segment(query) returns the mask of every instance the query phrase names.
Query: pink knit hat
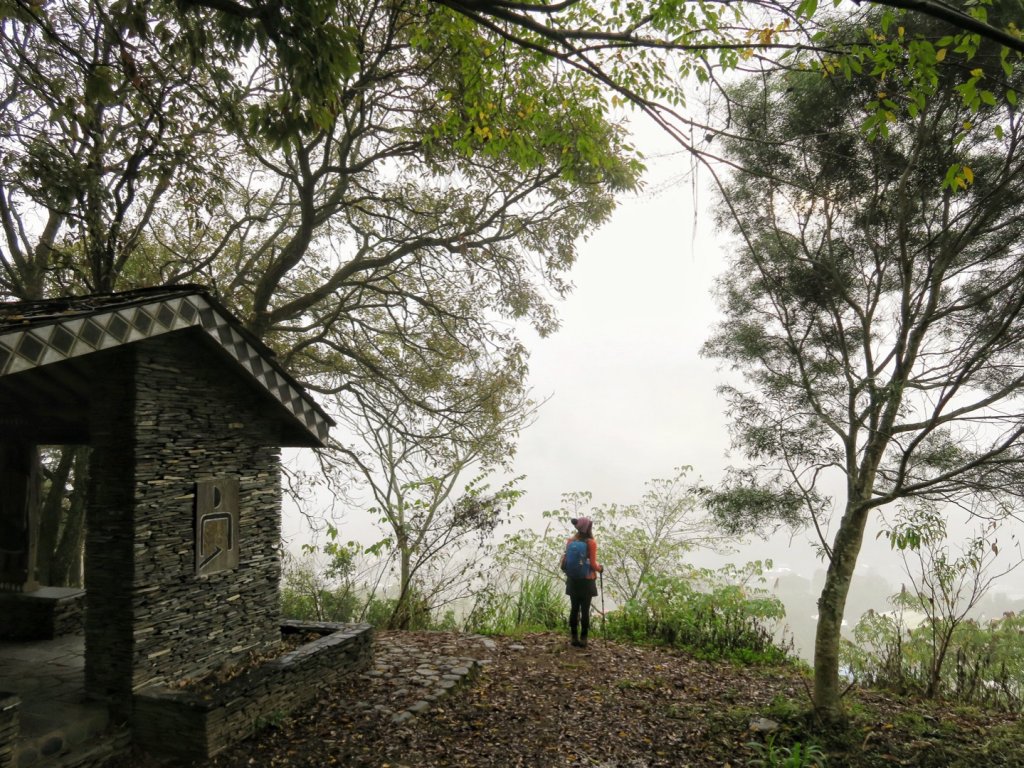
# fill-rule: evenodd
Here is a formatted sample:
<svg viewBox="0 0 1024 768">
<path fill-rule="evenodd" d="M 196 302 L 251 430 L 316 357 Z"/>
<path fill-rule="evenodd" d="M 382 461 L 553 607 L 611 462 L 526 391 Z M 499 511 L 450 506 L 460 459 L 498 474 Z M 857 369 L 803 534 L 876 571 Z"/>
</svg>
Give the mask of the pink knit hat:
<svg viewBox="0 0 1024 768">
<path fill-rule="evenodd" d="M 582 517 L 578 518 L 574 518 L 570 521 L 575 527 L 579 533 L 584 534 L 588 533 L 592 527 L 592 521 L 587 517 Z"/>
</svg>

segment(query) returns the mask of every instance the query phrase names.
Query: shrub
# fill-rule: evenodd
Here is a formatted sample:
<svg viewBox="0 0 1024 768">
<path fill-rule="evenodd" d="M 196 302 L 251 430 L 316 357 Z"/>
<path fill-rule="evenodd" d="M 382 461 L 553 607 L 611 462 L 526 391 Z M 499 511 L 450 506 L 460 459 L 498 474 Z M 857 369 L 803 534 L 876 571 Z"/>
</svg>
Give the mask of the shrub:
<svg viewBox="0 0 1024 768">
<path fill-rule="evenodd" d="M 947 699 L 963 704 L 993 707 L 1014 711 L 1024 711 L 1024 617 L 1010 613 L 984 624 L 966 620 L 956 627 L 949 642 L 949 650 L 939 670 L 939 688 Z M 911 629 L 907 627 L 900 613 L 881 614 L 871 611 L 862 616 L 854 631 L 855 642 L 844 645 L 843 661 L 855 679 L 863 684 L 880 686 L 903 692 L 910 691 L 921 693 L 927 691 L 932 673 L 933 644 L 935 634 L 927 621 Z"/>
<path fill-rule="evenodd" d="M 663 644 L 687 649 L 710 658 L 725 658 L 743 662 L 780 663 L 787 659 L 789 652 L 774 641 L 774 624 L 785 616 L 781 602 L 760 590 L 725 581 L 703 571 L 700 579 L 676 577 L 661 577 L 648 580 L 639 596 L 609 614 L 606 621 L 608 636 L 625 641 Z"/>
<path fill-rule="evenodd" d="M 296 559 L 290 557 L 286 559 L 280 593 L 281 617 L 307 621 L 350 622 L 355 617 L 360 603 L 350 581 L 332 582 L 328 576 L 319 571 L 315 562 L 311 558 Z"/>
<path fill-rule="evenodd" d="M 747 746 L 758 756 L 747 763 L 753 768 L 825 768 L 827 762 L 825 754 L 821 748 L 814 744 L 803 744 L 796 741 L 792 746 L 787 747 L 776 744 L 775 736 L 770 736 L 766 743 L 750 742 Z"/>
</svg>

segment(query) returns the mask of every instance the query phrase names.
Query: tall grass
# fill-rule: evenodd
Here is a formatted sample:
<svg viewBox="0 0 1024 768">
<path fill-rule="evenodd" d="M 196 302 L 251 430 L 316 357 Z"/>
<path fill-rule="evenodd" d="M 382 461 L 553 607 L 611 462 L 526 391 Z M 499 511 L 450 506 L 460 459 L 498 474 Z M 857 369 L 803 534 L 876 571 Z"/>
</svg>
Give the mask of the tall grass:
<svg viewBox="0 0 1024 768">
<path fill-rule="evenodd" d="M 466 630 L 485 634 L 518 635 L 527 632 L 556 630 L 566 626 L 567 606 L 563 583 L 545 574 L 527 574 L 519 578 L 514 577 L 507 585 L 488 585 L 476 595 L 475 602 L 464 623 Z"/>
<path fill-rule="evenodd" d="M 789 657 L 791 649 L 779 645 L 774 641 L 776 624 L 784 617 L 784 609 L 780 601 L 759 590 L 726 581 L 736 571 L 730 570 L 729 574 L 688 573 L 688 577 L 650 577 L 638 597 L 610 611 L 603 621 L 596 609 L 591 621 L 591 634 L 629 643 L 664 645 L 686 649 L 707 658 L 722 658 L 751 663 L 781 663 Z M 487 634 L 512 635 L 541 631 L 564 631 L 567 627 L 568 600 L 564 594 L 564 581 L 547 574 L 527 574 L 503 584 L 491 584 L 477 593 L 475 602 L 464 622 L 465 630 Z"/>
</svg>

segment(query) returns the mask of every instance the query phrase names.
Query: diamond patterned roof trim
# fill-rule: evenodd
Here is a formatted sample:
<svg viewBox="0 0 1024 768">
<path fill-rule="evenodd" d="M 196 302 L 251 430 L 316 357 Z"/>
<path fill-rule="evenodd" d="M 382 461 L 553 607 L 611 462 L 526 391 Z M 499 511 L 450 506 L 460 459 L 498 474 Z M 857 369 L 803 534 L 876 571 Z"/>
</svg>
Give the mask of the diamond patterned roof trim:
<svg viewBox="0 0 1024 768">
<path fill-rule="evenodd" d="M 30 324 L 19 328 L 14 322 L 30 323 L 30 318 L 13 315 L 0 315 L 0 377 L 196 326 L 200 327 L 231 357 L 235 360 L 272 396 L 298 420 L 321 444 L 326 441 L 332 422 L 309 395 L 300 388 L 277 364 L 240 333 L 234 320 L 201 291 L 195 290 L 186 294 L 117 308 L 90 307 L 84 312 L 51 314 L 43 318 L 31 318 Z M 14 306 L 0 304 L 0 310 Z"/>
</svg>

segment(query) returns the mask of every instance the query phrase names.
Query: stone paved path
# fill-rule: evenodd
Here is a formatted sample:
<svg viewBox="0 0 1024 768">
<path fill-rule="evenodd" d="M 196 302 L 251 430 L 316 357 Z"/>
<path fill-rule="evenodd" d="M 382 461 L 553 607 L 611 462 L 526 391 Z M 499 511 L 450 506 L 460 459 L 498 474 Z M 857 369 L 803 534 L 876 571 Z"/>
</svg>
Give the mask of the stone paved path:
<svg viewBox="0 0 1024 768">
<path fill-rule="evenodd" d="M 372 665 L 350 682 L 341 684 L 335 693 L 349 703 L 347 708 L 358 718 L 401 724 L 432 707 L 472 678 L 501 651 L 515 651 L 523 647 L 481 636 L 455 633 L 376 631 L 374 639 L 374 653 Z M 10 647 L 6 656 L 0 653 L 0 680 L 19 690 L 13 683 L 17 679 L 27 704 L 23 725 L 33 724 L 32 715 L 39 709 L 39 739 L 54 739 L 55 732 L 41 720 L 67 716 L 56 683 L 67 689 L 69 706 L 81 699 L 83 680 L 83 645 L 81 636 L 64 638 L 52 643 Z M 48 754 L 47 748 L 31 739 L 22 743 L 23 750 L 16 765 L 28 765 Z M 88 726 L 90 738 L 106 720 L 104 710 L 102 723 L 95 724 L 83 715 L 71 717 L 74 727 Z M 35 676 L 25 674 L 24 665 L 29 665 Z M 64 739 L 63 730 L 55 735 Z M 159 765 L 156 760 L 144 765 Z M 39 696 L 29 695 L 38 689 Z M 70 740 L 60 746 L 71 746 Z"/>
<path fill-rule="evenodd" d="M 474 676 L 481 667 L 489 663 L 497 648 L 495 641 L 484 636 L 428 632 L 399 632 L 377 631 L 374 642 L 374 659 L 372 667 L 358 677 L 358 691 L 353 704 L 356 710 L 375 710 L 397 724 L 429 709 L 434 703 L 448 695 Z"/>
</svg>

